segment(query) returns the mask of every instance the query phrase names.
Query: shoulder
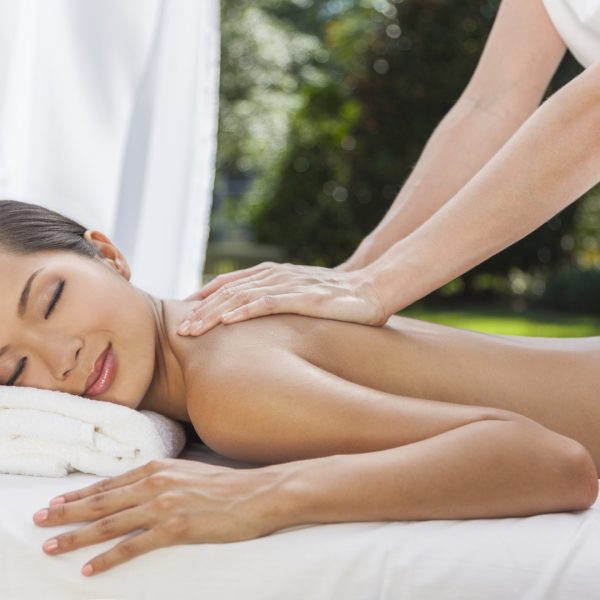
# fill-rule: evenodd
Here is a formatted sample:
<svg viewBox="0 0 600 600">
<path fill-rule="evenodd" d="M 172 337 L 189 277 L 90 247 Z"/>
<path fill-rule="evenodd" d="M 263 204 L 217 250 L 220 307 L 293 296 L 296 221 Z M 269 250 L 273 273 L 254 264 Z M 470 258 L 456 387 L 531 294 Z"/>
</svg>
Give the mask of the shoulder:
<svg viewBox="0 0 600 600">
<path fill-rule="evenodd" d="M 182 361 L 186 391 L 186 403 L 189 416 L 198 434 L 205 442 L 214 436 L 214 423 L 236 418 L 236 414 L 244 408 L 239 404 L 250 405 L 257 395 L 277 379 L 283 363 L 294 356 L 289 330 L 279 320 L 265 317 L 227 326 L 220 325 L 198 338 L 184 338 L 189 347 Z"/>
<path fill-rule="evenodd" d="M 191 366 L 191 376 L 200 369 L 206 377 L 221 377 L 230 371 L 245 368 L 254 369 L 259 366 L 259 358 L 277 352 L 289 352 L 299 354 L 309 345 L 321 344 L 330 337 L 338 322 L 290 314 L 259 317 L 227 325 L 219 325 L 201 336 L 180 338 L 186 346 L 184 350 L 185 356 L 182 361 Z"/>
</svg>

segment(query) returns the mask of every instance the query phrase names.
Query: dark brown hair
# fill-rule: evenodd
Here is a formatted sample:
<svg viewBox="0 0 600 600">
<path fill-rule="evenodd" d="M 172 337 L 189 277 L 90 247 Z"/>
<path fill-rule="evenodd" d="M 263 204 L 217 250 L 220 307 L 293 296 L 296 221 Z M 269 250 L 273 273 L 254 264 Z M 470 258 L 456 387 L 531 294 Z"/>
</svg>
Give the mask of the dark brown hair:
<svg viewBox="0 0 600 600">
<path fill-rule="evenodd" d="M 99 256 L 96 248 L 82 237 L 87 229 L 77 222 L 58 213 L 35 204 L 11 200 L 0 200 L 0 247 L 13 254 L 28 254 L 40 251 L 59 249 L 74 252 L 81 255 L 93 258 Z"/>
</svg>

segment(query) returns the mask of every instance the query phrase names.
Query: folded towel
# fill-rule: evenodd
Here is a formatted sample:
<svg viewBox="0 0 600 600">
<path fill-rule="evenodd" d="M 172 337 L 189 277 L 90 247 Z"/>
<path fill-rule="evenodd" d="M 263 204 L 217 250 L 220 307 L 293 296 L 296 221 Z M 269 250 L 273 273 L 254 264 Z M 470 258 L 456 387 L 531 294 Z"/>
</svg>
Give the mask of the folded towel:
<svg viewBox="0 0 600 600">
<path fill-rule="evenodd" d="M 103 476 L 114 476 L 134 468 L 154 459 L 179 456 L 186 442 L 185 431 L 180 423 L 154 412 L 143 410 L 139 411 L 110 402 L 92 400 L 62 392 L 23 387 L 0 386 L 0 473 L 63 477 L 71 472 L 78 471 Z"/>
</svg>

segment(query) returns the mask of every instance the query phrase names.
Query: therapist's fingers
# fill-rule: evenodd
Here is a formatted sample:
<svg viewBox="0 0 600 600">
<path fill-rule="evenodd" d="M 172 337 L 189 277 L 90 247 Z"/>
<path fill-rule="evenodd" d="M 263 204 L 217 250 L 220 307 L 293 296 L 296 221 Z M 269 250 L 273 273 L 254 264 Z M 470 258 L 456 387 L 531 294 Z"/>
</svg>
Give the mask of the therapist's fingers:
<svg viewBox="0 0 600 600">
<path fill-rule="evenodd" d="M 289 294 L 263 295 L 253 301 L 238 307 L 231 311 L 225 312 L 222 316 L 222 322 L 226 324 L 249 319 L 269 314 L 288 313 L 299 313 L 302 305 L 302 314 L 310 316 L 319 317 L 319 310 L 316 306 L 312 311 L 306 308 L 307 295 L 300 293 L 287 293 Z"/>
<path fill-rule="evenodd" d="M 209 282 L 193 295 L 193 300 L 203 300 L 218 290 L 224 285 L 236 281 L 254 276 L 274 267 L 278 263 L 270 262 L 264 262 L 249 268 L 238 270 L 224 274 L 219 275 Z"/>
<path fill-rule="evenodd" d="M 233 287 L 225 287 L 203 303 L 201 307 L 197 310 L 193 321 L 188 321 L 189 325 L 186 329 L 183 323 L 177 332 L 181 335 L 198 335 L 206 332 L 222 322 L 222 314 L 232 311 L 242 305 L 250 303 L 261 297 L 265 298 L 268 303 L 272 297 L 281 295 L 288 289 L 284 286 L 273 286 L 257 287 L 253 284 L 244 284 Z M 193 318 L 188 314 L 188 319 Z"/>
<path fill-rule="evenodd" d="M 271 270 L 265 270 L 255 274 L 235 281 L 222 284 L 217 290 L 206 298 L 202 299 L 198 297 L 199 292 L 196 294 L 187 298 L 186 300 L 201 300 L 196 304 L 183 316 L 177 333 L 185 335 L 189 332 L 185 330 L 185 325 L 189 325 L 200 320 L 200 314 L 204 312 L 206 308 L 211 306 L 211 303 L 222 303 L 224 299 L 228 299 L 233 288 L 237 291 L 247 288 L 256 287 L 260 286 L 270 276 Z"/>
<path fill-rule="evenodd" d="M 199 320 L 214 312 L 214 308 L 237 302 L 246 302 L 249 297 L 250 292 L 253 292 L 270 287 L 277 283 L 277 276 L 263 272 L 263 273 L 222 286 L 219 290 L 204 300 L 200 302 L 184 315 L 184 319 L 189 319 L 190 321 Z"/>
<path fill-rule="evenodd" d="M 194 320 L 202 310 L 212 302 L 219 301 L 227 291 L 234 288 L 237 290 L 250 287 L 256 287 L 261 285 L 272 277 L 272 271 L 266 270 L 259 273 L 231 282 L 224 284 L 216 291 L 206 298 L 199 301 L 191 308 L 185 314 L 182 320 Z"/>
<path fill-rule="evenodd" d="M 246 278 L 224 284 L 214 293 L 192 309 L 177 331 L 179 335 L 201 335 L 221 322 L 226 324 L 256 317 L 279 313 L 292 313 L 314 317 L 361 323 L 380 326 L 386 322 L 389 316 L 374 285 L 367 275 L 361 271 L 333 271 L 328 268 L 286 264 L 281 264 Z"/>
</svg>

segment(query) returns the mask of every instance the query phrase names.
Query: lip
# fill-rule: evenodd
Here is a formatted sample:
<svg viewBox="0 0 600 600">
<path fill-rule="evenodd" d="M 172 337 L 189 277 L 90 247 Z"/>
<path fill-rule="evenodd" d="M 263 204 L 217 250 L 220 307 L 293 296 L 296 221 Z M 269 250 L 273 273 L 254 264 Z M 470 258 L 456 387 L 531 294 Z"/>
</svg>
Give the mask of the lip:
<svg viewBox="0 0 600 600">
<path fill-rule="evenodd" d="M 103 351 L 94 364 L 93 370 L 86 383 L 86 387 L 84 394 L 88 396 L 96 396 L 107 390 L 111 385 L 114 379 L 116 370 L 116 362 L 112 348 L 112 344 L 109 343 L 108 347 Z"/>
</svg>

